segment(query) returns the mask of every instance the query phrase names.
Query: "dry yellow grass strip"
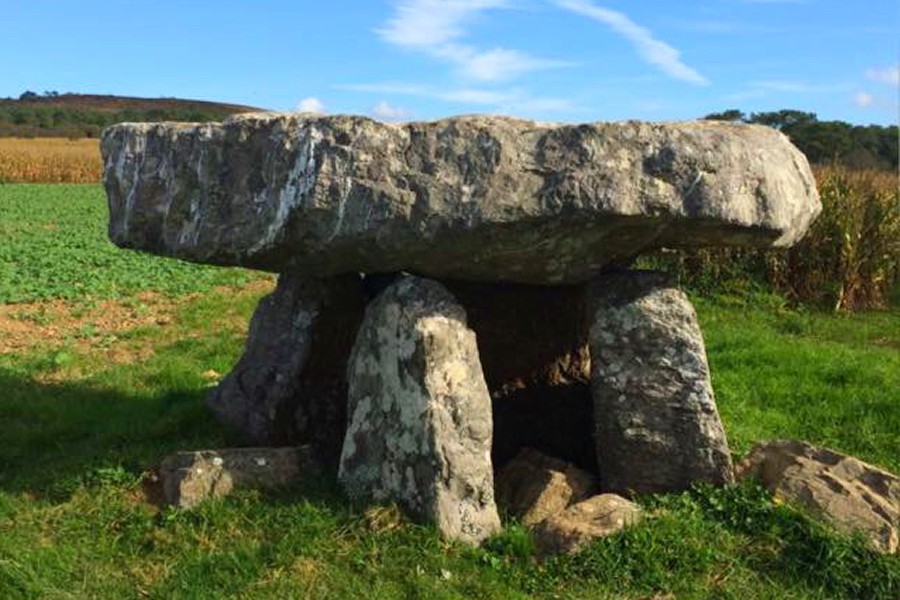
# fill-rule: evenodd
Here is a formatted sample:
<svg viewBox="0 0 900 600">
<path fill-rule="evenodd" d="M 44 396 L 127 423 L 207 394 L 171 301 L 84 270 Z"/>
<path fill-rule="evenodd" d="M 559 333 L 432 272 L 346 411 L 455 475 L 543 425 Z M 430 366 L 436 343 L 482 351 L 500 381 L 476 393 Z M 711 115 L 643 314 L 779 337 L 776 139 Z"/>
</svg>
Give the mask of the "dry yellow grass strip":
<svg viewBox="0 0 900 600">
<path fill-rule="evenodd" d="M 95 139 L 36 138 L 32 139 L 14 138 L 0 138 L 0 182 L 17 183 L 97 183 L 101 180 L 102 164 L 99 149 L 99 141 Z"/>
</svg>

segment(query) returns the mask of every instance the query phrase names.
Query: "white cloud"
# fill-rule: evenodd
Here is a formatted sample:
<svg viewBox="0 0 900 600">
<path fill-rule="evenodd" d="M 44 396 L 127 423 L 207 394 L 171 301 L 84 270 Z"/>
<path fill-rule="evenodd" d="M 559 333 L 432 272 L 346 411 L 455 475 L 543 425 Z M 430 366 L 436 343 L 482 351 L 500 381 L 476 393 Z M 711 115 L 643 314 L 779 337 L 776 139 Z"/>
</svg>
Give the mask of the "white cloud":
<svg viewBox="0 0 900 600">
<path fill-rule="evenodd" d="M 427 95 L 428 88 L 422 85 L 397 82 L 380 82 L 375 83 L 338 84 L 333 86 L 336 89 L 349 91 L 399 95 L 422 96 Z"/>
<path fill-rule="evenodd" d="M 570 99 L 553 97 L 537 97 L 530 95 L 527 91 L 517 88 L 498 90 L 467 88 L 446 89 L 415 84 L 395 82 L 384 82 L 382 83 L 364 83 L 335 85 L 336 89 L 359 92 L 420 97 L 433 99 L 455 104 L 478 106 L 480 110 L 491 112 L 505 112 L 513 114 L 539 114 L 573 112 L 579 110 Z"/>
<path fill-rule="evenodd" d="M 900 66 L 895 66 L 882 69 L 868 69 L 866 72 L 866 77 L 871 80 L 895 86 L 900 86 Z"/>
<path fill-rule="evenodd" d="M 469 88 L 447 89 L 440 89 L 414 84 L 401 84 L 388 82 L 384 83 L 347 84 L 335 86 L 336 88 L 351 91 L 413 96 L 430 98 L 458 104 L 491 105 L 497 105 L 509 102 L 522 95 L 520 91 L 500 91 Z"/>
<path fill-rule="evenodd" d="M 630 41 L 644 60 L 658 68 L 672 78 L 698 85 L 709 84 L 708 80 L 698 72 L 681 61 L 679 51 L 671 46 L 655 38 L 650 30 L 632 21 L 626 14 L 596 5 L 587 0 L 555 0 L 556 4 L 562 8 L 605 24 Z"/>
<path fill-rule="evenodd" d="M 384 28 L 376 30 L 382 39 L 391 44 L 424 52 L 435 58 L 450 63 L 462 77 L 480 81 L 496 81 L 511 80 L 533 71 L 566 66 L 566 62 L 534 57 L 515 49 L 497 48 L 486 51 L 457 42 L 466 35 L 465 26 L 475 20 L 481 12 L 491 9 L 512 8 L 509 0 L 406 0 L 396 5 L 394 14 Z"/>
<path fill-rule="evenodd" d="M 508 6 L 507 0 L 406 0 L 397 5 L 394 17 L 388 20 L 386 27 L 376 31 L 385 41 L 397 45 L 424 48 L 429 48 L 443 45 L 464 35 L 463 24 L 471 20 L 478 12 L 489 9 L 504 8 Z"/>
<path fill-rule="evenodd" d="M 752 87 L 760 90 L 791 93 L 819 93 L 846 90 L 847 85 L 818 85 L 799 80 L 765 80 L 751 83 Z"/>
<path fill-rule="evenodd" d="M 853 88 L 846 84 L 813 84 L 800 80 L 761 80 L 747 83 L 744 89 L 724 96 L 723 99 L 734 102 L 744 101 L 766 97 L 771 95 L 786 94 L 818 94 L 846 92 Z"/>
<path fill-rule="evenodd" d="M 510 100 L 514 95 L 507 92 L 501 92 L 490 90 L 484 90 L 467 88 L 438 91 L 433 91 L 427 95 L 449 102 L 465 104 L 479 104 L 484 105 L 501 104 Z"/>
<path fill-rule="evenodd" d="M 311 113 L 324 114 L 326 110 L 325 104 L 317 98 L 313 97 L 307 97 L 300 101 L 297 106 L 297 111 L 302 112 L 307 112 Z"/>
<path fill-rule="evenodd" d="M 453 44 L 449 44 L 434 50 L 435 55 L 449 60 L 455 64 L 460 74 L 471 79 L 479 81 L 501 81 L 515 79 L 526 73 L 538 70 L 568 66 L 570 63 L 533 57 L 519 51 L 502 48 L 496 48 L 485 51 L 478 51 L 469 46 Z"/>
<path fill-rule="evenodd" d="M 385 101 L 380 101 L 371 109 L 371 113 L 375 118 L 383 120 L 399 120 L 407 118 L 411 116 L 411 112 L 401 107 L 395 106 Z"/>
<path fill-rule="evenodd" d="M 874 101 L 874 97 L 870 94 L 861 91 L 854 94 L 854 103 L 859 107 L 863 108 L 870 107 Z"/>
</svg>

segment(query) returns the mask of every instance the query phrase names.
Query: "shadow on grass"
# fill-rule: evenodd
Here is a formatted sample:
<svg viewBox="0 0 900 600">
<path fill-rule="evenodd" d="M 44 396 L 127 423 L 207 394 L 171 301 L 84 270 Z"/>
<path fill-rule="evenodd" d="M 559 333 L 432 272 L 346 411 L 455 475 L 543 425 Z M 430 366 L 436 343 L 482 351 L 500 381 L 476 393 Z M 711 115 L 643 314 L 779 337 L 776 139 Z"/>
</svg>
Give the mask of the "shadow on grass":
<svg viewBox="0 0 900 600">
<path fill-rule="evenodd" d="M 63 498 L 82 482 L 97 474 L 113 469 L 138 474 L 172 451 L 224 445 L 235 440 L 211 418 L 203 405 L 205 390 L 173 387 L 160 394 L 125 392 L 87 383 L 42 383 L 34 381 L 27 373 L 0 367 L 0 489 L 10 492 L 30 492 L 40 496 Z"/>
</svg>

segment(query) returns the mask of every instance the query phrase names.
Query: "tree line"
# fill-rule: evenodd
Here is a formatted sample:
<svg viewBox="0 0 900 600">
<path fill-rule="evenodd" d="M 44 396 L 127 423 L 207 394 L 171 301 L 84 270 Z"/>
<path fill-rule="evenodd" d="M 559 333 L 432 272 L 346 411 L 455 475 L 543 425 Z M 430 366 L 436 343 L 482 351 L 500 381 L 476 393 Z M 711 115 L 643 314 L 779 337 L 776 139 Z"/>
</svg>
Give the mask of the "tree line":
<svg viewBox="0 0 900 600">
<path fill-rule="evenodd" d="M 171 98 L 139 98 L 104 95 L 88 95 L 50 91 L 39 94 L 30 90 L 23 93 L 17 98 L 0 98 L 0 137 L 67 137 L 72 138 L 97 137 L 104 127 L 121 122 L 181 121 L 190 122 L 219 121 L 236 112 L 246 112 L 254 108 L 212 102 Z"/>
<path fill-rule="evenodd" d="M 221 120 L 222 114 L 218 112 L 193 109 L 141 109 L 127 108 L 119 110 L 103 110 L 54 106 L 20 106 L 13 104 L 0 105 L 0 136 L 45 137 L 97 137 L 103 128 L 116 123 L 127 122 L 178 121 L 197 122 Z"/>
<path fill-rule="evenodd" d="M 707 115 L 702 119 L 761 124 L 776 128 L 782 132 L 815 164 L 838 164 L 855 169 L 869 169 L 898 170 L 898 126 L 854 125 L 841 121 L 820 121 L 815 113 L 788 109 L 784 110 L 746 114 L 736 108 Z"/>
</svg>

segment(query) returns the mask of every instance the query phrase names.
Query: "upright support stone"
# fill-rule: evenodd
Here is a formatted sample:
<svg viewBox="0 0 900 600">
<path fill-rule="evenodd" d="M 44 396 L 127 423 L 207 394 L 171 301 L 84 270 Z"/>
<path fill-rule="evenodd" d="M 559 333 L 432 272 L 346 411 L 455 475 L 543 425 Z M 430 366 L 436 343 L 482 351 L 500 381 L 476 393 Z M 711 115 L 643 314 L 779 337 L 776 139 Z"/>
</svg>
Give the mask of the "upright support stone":
<svg viewBox="0 0 900 600">
<path fill-rule="evenodd" d="M 207 404 L 219 420 L 239 430 L 249 442 L 260 445 L 285 445 L 311 443 L 323 464 L 335 463 L 340 452 L 346 418 L 346 364 L 363 310 L 359 279 L 356 275 L 327 279 L 307 278 L 283 273 L 275 291 L 261 301 L 253 316 L 243 356 L 231 372 L 208 397 Z"/>
<path fill-rule="evenodd" d="M 595 435 L 602 488 L 606 491 L 625 493 L 650 493 L 683 490 L 695 482 L 727 483 L 733 480 L 732 465 L 728 446 L 715 404 L 704 345 L 695 312 L 686 295 L 671 285 L 662 274 L 651 272 L 621 272 L 600 277 L 589 288 L 590 345 L 592 364 L 592 392 L 594 400 Z"/>
<path fill-rule="evenodd" d="M 351 496 L 383 501 L 398 501 L 417 518 L 434 522 L 444 537 L 476 544 L 501 528 L 493 491 L 493 475 L 490 455 L 492 435 L 491 399 L 482 372 L 474 333 L 467 327 L 465 311 L 440 283 L 407 275 L 390 286 L 368 306 L 348 366 L 348 426 L 339 467 L 339 478 Z"/>
</svg>

